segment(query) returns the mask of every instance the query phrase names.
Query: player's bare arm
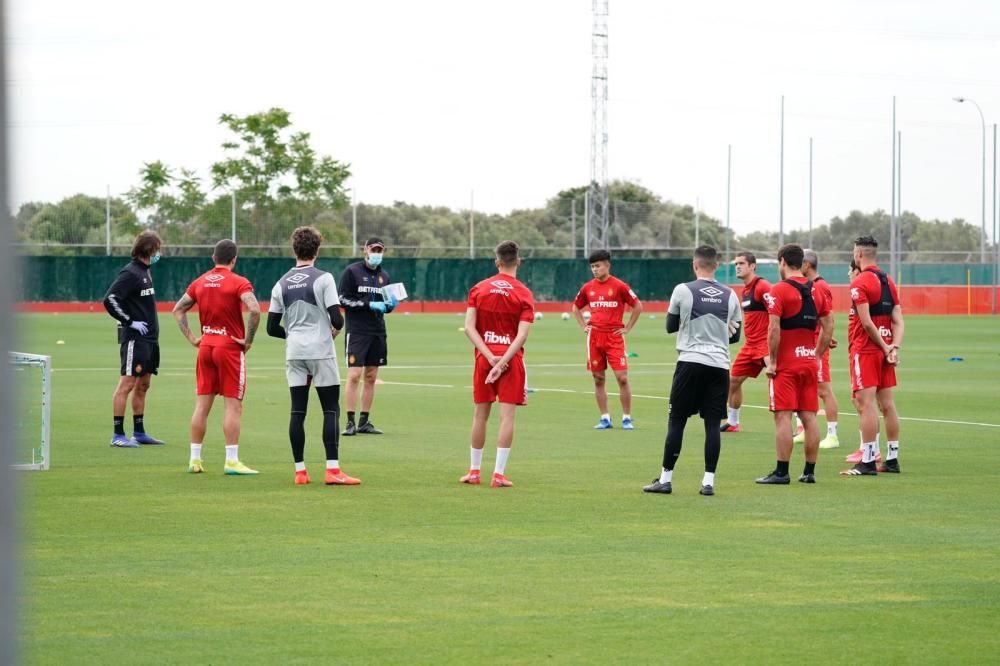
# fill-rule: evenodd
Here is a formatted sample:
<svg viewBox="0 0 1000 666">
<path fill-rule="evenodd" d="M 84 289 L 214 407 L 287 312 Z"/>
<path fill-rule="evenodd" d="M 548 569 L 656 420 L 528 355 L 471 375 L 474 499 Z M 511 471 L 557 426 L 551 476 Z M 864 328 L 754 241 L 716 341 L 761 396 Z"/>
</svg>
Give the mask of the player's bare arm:
<svg viewBox="0 0 1000 666">
<path fill-rule="evenodd" d="M 192 346 L 197 348 L 200 345 L 201 337 L 194 334 L 190 328 L 187 317 L 187 313 L 194 307 L 195 301 L 186 292 L 175 304 L 172 313 L 175 320 L 182 333 Z"/>
<path fill-rule="evenodd" d="M 583 330 L 585 333 L 589 333 L 591 329 L 590 325 L 587 322 L 584 318 L 580 309 L 574 303 L 571 311 L 578 324 Z"/>
<path fill-rule="evenodd" d="M 486 379 L 486 383 L 492 383 L 496 381 L 507 368 L 510 361 L 520 350 L 523 346 L 529 334 L 531 322 L 520 321 L 518 327 L 518 332 L 510 346 L 496 364 L 492 368 Z"/>
<path fill-rule="evenodd" d="M 869 304 L 867 303 L 856 303 L 855 306 L 860 323 L 871 340 L 877 344 L 887 356 L 893 351 L 894 347 L 885 343 L 877 327 L 871 318 Z"/>
<path fill-rule="evenodd" d="M 259 303 L 253 293 L 248 291 L 241 294 L 241 301 L 248 311 L 245 338 L 242 339 L 231 336 L 233 340 L 244 347 L 244 352 L 250 351 L 257 329 L 259 325 L 261 312 Z"/>
<path fill-rule="evenodd" d="M 468 307 L 465 319 L 464 332 L 477 350 L 489 361 L 492 366 L 496 366 L 500 358 L 494 354 L 485 343 L 476 328 L 477 314 L 477 309 L 473 307 Z"/>
<path fill-rule="evenodd" d="M 624 335 L 631 331 L 636 324 L 643 310 L 642 303 L 637 299 L 634 305 L 632 306 L 630 318 L 623 328 L 617 330 L 615 334 Z"/>
<path fill-rule="evenodd" d="M 819 322 L 821 329 L 815 352 L 817 359 L 821 358 L 831 346 L 832 337 L 834 326 L 834 319 L 831 313 L 819 318 Z"/>
<path fill-rule="evenodd" d="M 901 347 L 905 327 L 901 310 L 901 306 L 897 305 L 893 308 L 891 316 L 892 320 L 891 327 L 893 339 L 893 348 L 888 357 L 889 362 L 895 365 L 899 363 L 899 351 Z"/>
<path fill-rule="evenodd" d="M 765 359 L 765 371 L 768 376 L 773 377 L 777 374 L 777 359 L 781 333 L 780 324 L 780 316 L 772 314 L 769 317 L 769 323 L 767 335 L 768 349 L 769 355 Z"/>
</svg>

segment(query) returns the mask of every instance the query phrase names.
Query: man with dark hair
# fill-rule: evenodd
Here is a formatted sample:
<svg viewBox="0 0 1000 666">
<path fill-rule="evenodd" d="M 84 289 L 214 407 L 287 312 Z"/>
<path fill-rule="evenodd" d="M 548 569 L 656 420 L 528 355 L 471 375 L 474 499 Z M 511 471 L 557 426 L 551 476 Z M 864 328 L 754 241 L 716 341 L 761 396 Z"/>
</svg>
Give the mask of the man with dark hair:
<svg viewBox="0 0 1000 666">
<path fill-rule="evenodd" d="M 611 429 L 612 425 L 609 413 L 605 369 L 610 365 L 617 381 L 622 409 L 622 428 L 628 430 L 634 429 L 631 413 L 631 390 L 628 378 L 628 368 L 624 337 L 636 324 L 642 312 L 642 304 L 628 284 L 610 274 L 611 256 L 607 250 L 602 249 L 592 252 L 589 259 L 590 268 L 594 278 L 582 286 L 575 299 L 572 308 L 573 316 L 587 335 L 588 369 L 594 378 L 595 396 L 600 416 L 596 429 Z M 632 311 L 627 324 L 623 324 L 625 310 L 630 307 Z M 583 318 L 582 308 L 588 308 L 590 313 L 589 321 Z"/>
<path fill-rule="evenodd" d="M 831 303 L 819 294 L 812 283 L 802 274 L 803 248 L 795 244 L 785 244 L 778 251 L 779 272 L 782 280 L 774 285 L 765 297 L 769 314 L 768 340 L 769 359 L 766 371 L 769 378 L 770 409 L 774 415 L 777 465 L 773 471 L 757 480 L 757 484 L 784 485 L 790 484 L 789 464 L 793 446 L 791 415 L 797 413 L 805 428 L 805 467 L 798 481 L 804 483 L 815 483 L 815 466 L 818 454 L 819 436 L 816 415 L 818 408 L 818 388 L 817 359 L 827 350 L 833 331 Z"/>
<path fill-rule="evenodd" d="M 879 472 L 899 473 L 899 418 L 894 401 L 893 389 L 896 385 L 895 367 L 898 363 L 904 330 L 904 325 L 898 293 L 892 278 L 879 268 L 876 262 L 878 243 L 871 235 L 855 239 L 854 258 L 861 272 L 850 284 L 851 305 L 848 330 L 852 393 L 856 400 L 862 432 L 863 448 L 862 459 L 840 474 L 848 476 L 875 475 Z M 878 408 L 882 411 L 885 423 L 888 452 L 882 467 L 876 467 L 879 456 L 879 427 Z"/>
<path fill-rule="evenodd" d="M 742 385 L 747 378 L 756 378 L 766 366 L 768 354 L 767 339 L 768 317 L 764 297 L 771 289 L 771 284 L 766 280 L 756 275 L 757 260 L 752 252 L 744 251 L 737 254 L 734 263 L 737 277 L 743 282 L 741 305 L 744 319 L 745 341 L 732 365 L 730 373 L 728 395 L 728 417 L 721 427 L 722 432 L 740 432 L 739 415 L 743 399 Z"/>
<path fill-rule="evenodd" d="M 196 405 L 191 421 L 190 457 L 188 472 L 203 473 L 202 450 L 209 415 L 216 395 L 222 395 L 224 402 L 223 429 L 226 455 L 224 469 L 225 475 L 254 475 L 258 473 L 241 462 L 238 455 L 242 415 L 246 384 L 246 354 L 252 346 L 260 319 L 260 308 L 249 280 L 233 272 L 238 259 L 238 250 L 234 241 L 225 239 L 216 244 L 212 257 L 215 267 L 192 282 L 173 308 L 173 315 L 182 333 L 198 351 L 196 365 Z M 201 335 L 195 335 L 188 324 L 187 313 L 197 304 Z M 243 305 L 249 312 L 245 327 L 242 312 Z"/>
<path fill-rule="evenodd" d="M 515 278 L 520 262 L 518 245 L 512 241 L 504 241 L 495 248 L 497 274 L 476 284 L 469 292 L 464 330 L 474 347 L 473 399 L 475 408 L 471 434 L 471 465 L 468 473 L 460 478 L 461 483 L 480 485 L 480 472 L 488 422 L 493 402 L 500 401 L 500 424 L 497 440 L 497 455 L 491 487 L 500 488 L 514 486 L 504 474 L 514 435 L 516 407 L 527 404 L 527 389 L 523 347 L 534 319 L 534 300 L 531 291 Z"/>
<path fill-rule="evenodd" d="M 672 493 L 672 472 L 681 451 L 684 431 L 688 418 L 698 413 L 704 421 L 705 443 L 704 448 L 705 470 L 700 490 L 701 495 L 714 496 L 715 474 L 721 448 L 720 422 L 725 415 L 730 358 L 729 345 L 738 342 L 743 316 L 736 294 L 727 286 L 716 281 L 714 276 L 718 266 L 718 253 L 713 246 L 700 246 L 694 251 L 693 267 L 697 280 L 676 286 L 671 295 L 666 324 L 667 333 L 678 333 L 676 346 L 679 353 L 672 384 L 668 412 L 668 428 L 665 441 L 661 475 L 643 488 L 643 492 L 668 494 Z"/>
<path fill-rule="evenodd" d="M 160 355 L 158 341 L 158 320 L 155 295 L 150 267 L 160 259 L 161 239 L 155 231 L 145 229 L 136 237 L 131 253 L 132 261 L 121 270 L 103 299 L 104 308 L 118 323 L 117 332 L 120 348 L 121 376 L 113 396 L 114 429 L 110 445 L 119 448 L 136 448 L 140 445 L 161 445 L 165 443 L 145 432 L 144 418 L 146 395 L 149 389 L 152 375 L 158 374 Z M 127 438 L 124 431 L 124 416 L 130 392 L 133 417 L 133 438 Z"/>
<path fill-rule="evenodd" d="M 821 449 L 839 448 L 838 425 L 838 416 L 839 406 L 831 385 L 831 379 L 829 359 L 831 350 L 838 346 L 837 339 L 831 338 L 828 349 L 818 361 L 818 396 L 823 405 L 824 414 L 827 422 L 827 434 L 819 443 Z M 804 249 L 803 254 L 802 272 L 807 279 L 812 280 L 817 296 L 829 302 L 832 313 L 833 295 L 826 280 L 818 275 L 818 255 L 813 249 Z M 806 440 L 804 427 L 796 415 L 796 434 L 793 439 L 793 443 L 802 443 Z"/>
<path fill-rule="evenodd" d="M 389 275 L 381 266 L 386 245 L 381 238 L 373 236 L 366 241 L 364 248 L 365 260 L 348 265 L 342 273 L 339 286 L 339 296 L 346 320 L 346 338 L 345 345 L 348 370 L 346 396 L 347 423 L 343 434 L 347 436 L 358 434 L 383 434 L 369 419 L 379 367 L 387 365 L 387 338 L 384 315 L 392 312 L 398 303 L 393 296 L 386 297 L 383 288 L 391 283 Z M 355 409 L 359 384 L 362 380 L 360 420 L 355 425 Z"/>
<path fill-rule="evenodd" d="M 345 474 L 339 466 L 339 413 L 340 379 L 333 341 L 344 325 L 336 285 L 332 275 L 314 267 L 323 237 L 313 226 L 296 228 L 292 236 L 292 246 L 297 264 L 277 281 L 272 290 L 267 325 L 268 335 L 286 340 L 286 372 L 291 399 L 289 434 L 295 469 L 294 483 L 301 486 L 310 483 L 304 460 L 305 434 L 304 425 L 308 405 L 310 384 L 314 385 L 323 411 L 322 438 L 326 455 L 326 469 L 325 484 L 330 485 L 359 485 L 361 481 Z"/>
</svg>

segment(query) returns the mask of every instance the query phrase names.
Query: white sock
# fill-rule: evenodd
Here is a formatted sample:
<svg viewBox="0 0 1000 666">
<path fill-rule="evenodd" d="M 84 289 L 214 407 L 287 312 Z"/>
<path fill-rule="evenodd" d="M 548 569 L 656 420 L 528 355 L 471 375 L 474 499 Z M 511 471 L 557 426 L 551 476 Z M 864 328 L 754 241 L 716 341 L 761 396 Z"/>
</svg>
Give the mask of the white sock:
<svg viewBox="0 0 1000 666">
<path fill-rule="evenodd" d="M 609 413 L 605 413 L 601 415 L 601 419 L 610 421 L 610 415 Z"/>
<path fill-rule="evenodd" d="M 225 448 L 226 450 L 226 462 L 234 462 L 238 461 L 238 444 L 227 444 Z"/>
<path fill-rule="evenodd" d="M 897 441 L 888 441 L 887 444 L 888 449 L 887 456 L 887 460 L 894 460 L 898 458 L 899 442 Z"/>
<path fill-rule="evenodd" d="M 838 435 L 837 428 L 837 421 L 828 421 L 827 423 L 828 435 L 836 437 Z"/>
<path fill-rule="evenodd" d="M 797 433 L 799 430 L 804 428 L 800 418 L 796 415 L 795 422 L 795 426 L 794 431 Z"/>
<path fill-rule="evenodd" d="M 477 449 L 473 447 L 470 448 L 471 454 L 471 462 L 470 469 L 475 470 L 480 470 L 482 465 L 483 449 Z"/>
<path fill-rule="evenodd" d="M 190 458 L 193 460 L 200 460 L 201 456 L 202 444 L 200 443 L 190 443 Z"/>
<path fill-rule="evenodd" d="M 494 473 L 503 475 L 505 473 L 505 469 L 510 452 L 510 448 L 499 448 L 498 446 Z"/>
<path fill-rule="evenodd" d="M 337 459 L 329 460 L 329 458 L 326 462 L 326 467 L 328 470 L 333 469 L 339 469 L 339 460 Z"/>
<path fill-rule="evenodd" d="M 739 425 L 739 416 L 740 408 L 729 408 L 728 411 L 729 414 L 728 419 L 728 423 L 735 425 Z"/>
<path fill-rule="evenodd" d="M 714 488 L 714 483 L 715 473 L 705 471 L 703 478 L 702 486 L 713 486 Z"/>
<path fill-rule="evenodd" d="M 870 463 L 875 461 L 878 451 L 878 441 L 865 443 L 863 446 L 863 453 L 862 462 L 866 463 Z"/>
<path fill-rule="evenodd" d="M 305 461 L 301 462 L 295 462 L 294 464 L 296 473 L 297 472 L 301 472 L 306 471 L 306 466 L 304 462 Z"/>
<path fill-rule="evenodd" d="M 631 418 L 630 414 L 623 414 L 622 419 L 624 420 L 630 420 Z"/>
<path fill-rule="evenodd" d="M 672 470 L 668 470 L 664 468 L 662 469 L 659 481 L 662 485 L 666 483 L 671 482 L 672 478 Z"/>
<path fill-rule="evenodd" d="M 859 439 L 860 445 L 859 443 L 859 448 L 864 448 L 864 439 L 863 434 L 860 430 L 859 433 Z"/>
</svg>

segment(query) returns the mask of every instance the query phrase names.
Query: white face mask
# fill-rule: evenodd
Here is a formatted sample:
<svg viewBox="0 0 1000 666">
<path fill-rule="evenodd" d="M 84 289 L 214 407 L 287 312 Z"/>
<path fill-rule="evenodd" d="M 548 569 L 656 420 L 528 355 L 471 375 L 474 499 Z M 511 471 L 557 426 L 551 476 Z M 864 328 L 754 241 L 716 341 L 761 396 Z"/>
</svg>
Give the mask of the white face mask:
<svg viewBox="0 0 1000 666">
<path fill-rule="evenodd" d="M 368 254 L 367 262 L 370 266 L 374 267 L 378 267 L 382 263 L 383 255 L 384 254 L 372 252 Z"/>
<path fill-rule="evenodd" d="M 157 263 L 161 258 L 161 256 L 160 252 L 156 252 L 155 254 L 150 257 L 150 265 Z"/>
</svg>

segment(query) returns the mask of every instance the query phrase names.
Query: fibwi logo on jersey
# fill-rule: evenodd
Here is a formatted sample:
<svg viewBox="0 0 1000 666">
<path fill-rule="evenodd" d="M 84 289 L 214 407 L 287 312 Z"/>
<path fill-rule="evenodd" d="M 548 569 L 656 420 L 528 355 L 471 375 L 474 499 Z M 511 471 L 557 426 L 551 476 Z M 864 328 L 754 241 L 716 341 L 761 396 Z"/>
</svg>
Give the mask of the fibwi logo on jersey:
<svg viewBox="0 0 1000 666">
<path fill-rule="evenodd" d="M 885 340 L 892 340 L 892 332 L 890 328 L 883 326 L 879 326 L 878 331 L 881 337 Z"/>
<path fill-rule="evenodd" d="M 815 348 L 809 347 L 803 345 L 799 345 L 794 349 L 796 358 L 816 358 L 816 352 Z"/>
<path fill-rule="evenodd" d="M 504 344 L 508 345 L 512 344 L 511 338 L 507 335 L 500 335 L 491 330 L 489 330 L 484 332 L 483 339 L 487 344 Z"/>
<path fill-rule="evenodd" d="M 202 329 L 203 334 L 212 335 L 217 335 L 224 336 L 228 335 L 226 327 L 215 327 L 204 325 Z"/>
</svg>

